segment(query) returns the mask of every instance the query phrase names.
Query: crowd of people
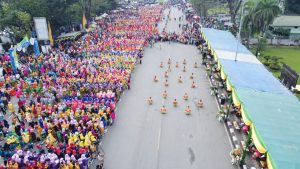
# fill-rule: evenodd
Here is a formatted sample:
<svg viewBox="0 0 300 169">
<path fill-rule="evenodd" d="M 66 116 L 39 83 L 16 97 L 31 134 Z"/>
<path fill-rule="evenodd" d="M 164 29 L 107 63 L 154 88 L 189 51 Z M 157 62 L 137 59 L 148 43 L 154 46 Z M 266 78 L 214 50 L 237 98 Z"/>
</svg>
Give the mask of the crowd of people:
<svg viewBox="0 0 300 169">
<path fill-rule="evenodd" d="M 176 42 L 184 44 L 189 44 L 198 46 L 200 43 L 201 39 L 201 35 L 199 31 L 199 27 L 198 20 L 197 18 L 193 18 L 194 15 L 184 15 L 177 17 L 171 17 L 171 9 L 168 14 L 164 19 L 165 20 L 165 24 L 161 34 L 160 33 L 159 40 L 164 41 L 169 41 Z M 166 29 L 167 25 L 169 21 L 173 20 L 177 22 L 179 27 L 182 31 L 180 33 L 176 32 L 167 32 Z M 185 10 L 185 6 L 181 5 L 178 9 L 182 12 Z M 188 23 L 183 22 L 185 19 Z"/>
<path fill-rule="evenodd" d="M 154 36 L 158 34 L 157 24 L 161 19 L 163 6 L 158 5 L 137 8 L 139 10 L 125 10 L 115 11 L 110 14 L 108 19 L 99 20 L 95 29 L 89 32 L 75 42 L 69 41 L 60 42 L 57 47 L 50 50 L 48 54 L 38 56 L 30 55 L 23 58 L 24 62 L 18 69 L 14 70 L 8 53 L 1 56 L 1 71 L 3 79 L 0 84 L 1 89 L 0 94 L 0 137 L 2 141 L 0 145 L 0 155 L 3 160 L 3 164 L 0 168 L 88 168 L 90 158 L 96 151 L 99 143 L 108 126 L 113 124 L 116 117 L 115 110 L 117 101 L 123 91 L 130 88 L 130 78 L 137 59 L 142 58 L 143 49 Z"/>
</svg>

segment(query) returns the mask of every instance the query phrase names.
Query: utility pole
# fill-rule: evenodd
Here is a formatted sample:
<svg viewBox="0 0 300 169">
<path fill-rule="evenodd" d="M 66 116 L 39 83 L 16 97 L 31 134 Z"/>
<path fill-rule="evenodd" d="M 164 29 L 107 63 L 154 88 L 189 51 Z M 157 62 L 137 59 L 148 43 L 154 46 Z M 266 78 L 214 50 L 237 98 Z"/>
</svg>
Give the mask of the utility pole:
<svg viewBox="0 0 300 169">
<path fill-rule="evenodd" d="M 237 35 L 237 46 L 236 50 L 235 61 L 237 61 L 237 57 L 238 53 L 239 42 L 241 42 L 241 32 L 243 20 L 244 10 L 245 1 L 247 0 L 242 0 L 242 3 L 241 14 L 239 27 Z"/>
</svg>

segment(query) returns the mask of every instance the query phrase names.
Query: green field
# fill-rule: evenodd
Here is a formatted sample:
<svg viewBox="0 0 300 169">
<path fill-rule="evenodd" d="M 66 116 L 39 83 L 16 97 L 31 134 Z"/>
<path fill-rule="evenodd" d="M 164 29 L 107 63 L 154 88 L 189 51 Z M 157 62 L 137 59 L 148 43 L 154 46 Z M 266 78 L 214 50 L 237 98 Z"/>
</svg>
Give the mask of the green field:
<svg viewBox="0 0 300 169">
<path fill-rule="evenodd" d="M 299 74 L 300 74 L 300 47 L 269 47 L 260 53 L 265 56 L 269 55 L 270 56 L 277 56 L 281 58 L 280 60 L 289 66 Z M 280 71 L 275 71 L 277 72 L 272 71 L 272 72 L 276 77 L 280 76 Z M 298 80 L 298 84 L 300 84 L 300 80 Z"/>
<path fill-rule="evenodd" d="M 281 58 L 279 62 L 283 62 L 289 66 L 294 70 L 300 75 L 300 47 L 268 47 L 263 51 L 261 52 L 263 56 L 277 56 Z M 273 71 L 271 70 L 274 76 L 278 78 L 280 75 L 280 71 Z M 300 94 L 296 94 L 296 95 L 300 100 Z M 300 85 L 300 80 L 299 78 L 297 84 Z M 264 58 L 260 58 L 261 62 L 263 59 Z"/>
</svg>

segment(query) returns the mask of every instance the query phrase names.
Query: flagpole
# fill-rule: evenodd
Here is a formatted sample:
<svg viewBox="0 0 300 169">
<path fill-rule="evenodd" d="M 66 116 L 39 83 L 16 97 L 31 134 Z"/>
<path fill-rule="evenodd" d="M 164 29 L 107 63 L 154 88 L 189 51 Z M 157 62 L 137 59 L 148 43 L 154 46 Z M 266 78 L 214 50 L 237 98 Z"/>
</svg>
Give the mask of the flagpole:
<svg viewBox="0 0 300 169">
<path fill-rule="evenodd" d="M 236 50 L 235 61 L 237 61 L 238 52 L 239 42 L 241 42 L 241 32 L 243 19 L 244 7 L 245 0 L 242 0 L 242 1 L 241 16 L 240 21 L 237 37 L 237 46 Z"/>
</svg>

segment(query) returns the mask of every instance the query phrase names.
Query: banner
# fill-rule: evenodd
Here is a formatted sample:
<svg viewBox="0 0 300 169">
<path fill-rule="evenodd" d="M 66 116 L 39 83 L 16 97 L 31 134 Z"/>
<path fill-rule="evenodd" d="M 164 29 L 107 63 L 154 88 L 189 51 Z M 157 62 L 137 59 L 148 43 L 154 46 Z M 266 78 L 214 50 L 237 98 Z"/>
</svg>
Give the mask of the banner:
<svg viewBox="0 0 300 169">
<path fill-rule="evenodd" d="M 48 41 L 49 39 L 49 35 L 48 31 L 47 22 L 45 17 L 35 17 L 33 18 L 36 32 L 38 40 L 44 40 Z"/>
<path fill-rule="evenodd" d="M 36 38 L 34 41 L 34 52 L 36 57 L 39 56 L 40 56 L 40 52 L 38 42 Z"/>
<path fill-rule="evenodd" d="M 15 60 L 13 54 L 15 49 L 14 48 L 10 48 L 9 50 L 9 54 L 11 62 L 12 68 L 14 72 L 15 74 L 17 70 L 17 68 L 15 62 Z"/>
<path fill-rule="evenodd" d="M 30 45 L 29 40 L 27 36 L 25 36 L 22 41 L 17 44 L 17 46 L 21 46 L 22 48 L 26 48 Z"/>
</svg>

